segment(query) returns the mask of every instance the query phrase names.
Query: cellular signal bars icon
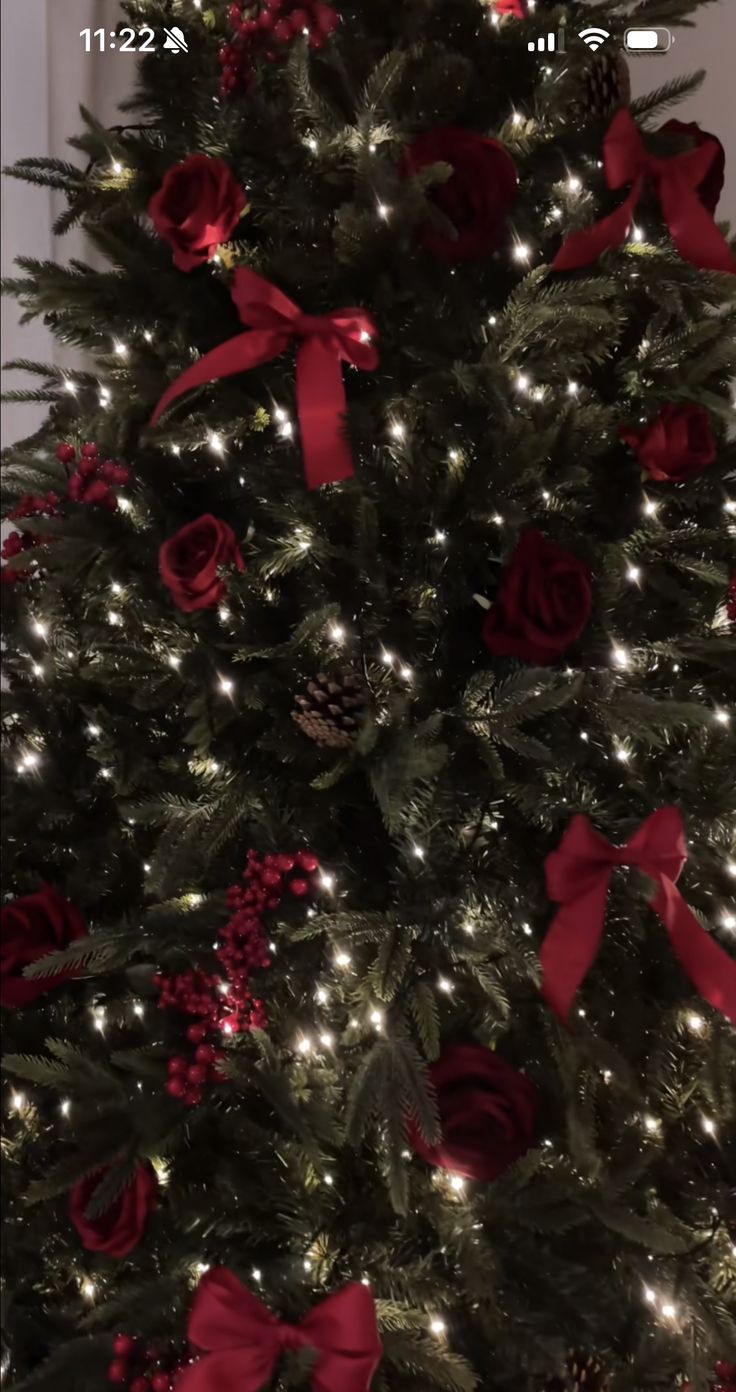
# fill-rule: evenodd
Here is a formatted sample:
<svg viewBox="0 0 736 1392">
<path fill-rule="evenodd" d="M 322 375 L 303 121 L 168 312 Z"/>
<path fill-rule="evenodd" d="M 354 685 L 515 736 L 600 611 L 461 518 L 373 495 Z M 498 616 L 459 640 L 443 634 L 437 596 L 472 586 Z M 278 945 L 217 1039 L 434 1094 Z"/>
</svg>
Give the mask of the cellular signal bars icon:
<svg viewBox="0 0 736 1392">
<path fill-rule="evenodd" d="M 551 32 L 546 35 L 540 36 L 536 41 L 532 40 L 528 42 L 528 48 L 529 52 L 547 53 L 556 52 L 564 53 L 566 50 L 565 39 L 565 29 L 563 25 L 556 33 Z"/>
</svg>

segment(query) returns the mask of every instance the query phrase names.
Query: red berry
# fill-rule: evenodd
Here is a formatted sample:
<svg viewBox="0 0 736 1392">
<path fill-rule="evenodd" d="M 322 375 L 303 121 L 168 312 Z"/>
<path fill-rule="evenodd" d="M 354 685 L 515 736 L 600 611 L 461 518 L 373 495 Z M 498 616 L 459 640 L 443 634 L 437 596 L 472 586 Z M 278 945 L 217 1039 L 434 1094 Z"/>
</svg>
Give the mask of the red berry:
<svg viewBox="0 0 736 1392">
<path fill-rule="evenodd" d="M 310 890 L 310 884 L 306 879 L 296 878 L 290 881 L 289 888 L 291 893 L 298 897 L 302 897 L 308 894 Z"/>
<path fill-rule="evenodd" d="M 91 478 L 97 473 L 98 461 L 92 457 L 83 457 L 78 464 L 77 474 L 83 478 Z"/>
<path fill-rule="evenodd" d="M 136 1342 L 132 1336 L 124 1333 L 117 1334 L 113 1341 L 113 1350 L 117 1358 L 123 1360 L 129 1358 L 135 1350 Z"/>
<path fill-rule="evenodd" d="M 170 1074 L 183 1074 L 187 1071 L 189 1064 L 187 1059 L 182 1056 L 173 1056 L 168 1063 L 168 1070 Z"/>
<path fill-rule="evenodd" d="M 186 1099 L 186 1095 L 188 1090 L 186 1083 L 182 1077 L 178 1076 L 173 1076 L 168 1081 L 166 1085 L 166 1090 L 169 1095 L 177 1099 Z"/>
<path fill-rule="evenodd" d="M 187 1073 L 188 1082 L 194 1086 L 199 1087 L 207 1081 L 208 1071 L 205 1065 L 199 1063 L 195 1063 L 188 1068 Z"/>
<path fill-rule="evenodd" d="M 233 2 L 228 9 L 228 18 L 232 26 L 236 28 L 239 24 L 241 19 L 241 9 L 239 5 Z"/>
<path fill-rule="evenodd" d="M 732 1364 L 724 1360 L 720 1360 L 715 1364 L 714 1371 L 716 1376 L 727 1381 L 733 1380 L 736 1376 L 736 1364 Z"/>
<path fill-rule="evenodd" d="M 297 857 L 290 855 L 279 855 L 278 860 L 279 867 L 283 873 L 289 873 L 294 869 L 297 862 Z"/>
<path fill-rule="evenodd" d="M 309 873 L 314 873 L 319 867 L 319 860 L 313 853 L 306 851 L 299 851 L 296 857 L 297 862 L 302 869 Z"/>
<path fill-rule="evenodd" d="M 129 1392 L 151 1392 L 151 1384 L 148 1378 L 144 1376 L 142 1376 L 134 1379 L 134 1380 L 130 1385 Z"/>
<path fill-rule="evenodd" d="M 57 459 L 64 464 L 69 463 L 74 460 L 76 456 L 76 452 L 73 446 L 67 443 L 60 443 L 56 451 Z"/>
<path fill-rule="evenodd" d="M 273 29 L 276 22 L 272 13 L 268 11 L 262 11 L 257 21 L 260 28 L 267 32 Z"/>
<path fill-rule="evenodd" d="M 88 441 L 82 447 L 81 453 L 84 458 L 96 457 L 100 454 L 97 445 Z"/>
<path fill-rule="evenodd" d="M 109 505 L 109 501 L 112 497 L 109 486 L 99 479 L 93 479 L 85 490 L 83 497 L 83 501 L 90 505 Z"/>
<path fill-rule="evenodd" d="M 187 1087 L 184 1096 L 184 1101 L 187 1106 L 194 1107 L 201 1103 L 203 1094 L 201 1087 Z"/>
<path fill-rule="evenodd" d="M 155 1374 L 151 1381 L 151 1386 L 154 1392 L 169 1392 L 171 1385 L 171 1381 L 168 1373 L 162 1371 Z"/>
<path fill-rule="evenodd" d="M 262 884 L 268 888 L 278 888 L 281 883 L 281 871 L 271 868 L 264 871 L 261 877 Z"/>
<path fill-rule="evenodd" d="M 188 1027 L 187 1032 L 187 1037 L 190 1042 L 197 1043 L 201 1043 L 206 1037 L 207 1032 L 206 1027 L 202 1024 L 193 1024 Z"/>
<path fill-rule="evenodd" d="M 280 43 L 286 44 L 290 42 L 293 36 L 291 23 L 289 19 L 283 18 L 278 20 L 273 29 L 274 38 Z"/>
<path fill-rule="evenodd" d="M 199 1063 L 208 1065 L 213 1063 L 216 1057 L 216 1050 L 212 1044 L 202 1044 L 196 1050 L 195 1057 Z"/>
<path fill-rule="evenodd" d="M 116 1360 L 109 1365 L 108 1372 L 108 1381 L 119 1384 L 127 1382 L 128 1378 L 128 1368 L 126 1363 L 120 1360 Z"/>
</svg>

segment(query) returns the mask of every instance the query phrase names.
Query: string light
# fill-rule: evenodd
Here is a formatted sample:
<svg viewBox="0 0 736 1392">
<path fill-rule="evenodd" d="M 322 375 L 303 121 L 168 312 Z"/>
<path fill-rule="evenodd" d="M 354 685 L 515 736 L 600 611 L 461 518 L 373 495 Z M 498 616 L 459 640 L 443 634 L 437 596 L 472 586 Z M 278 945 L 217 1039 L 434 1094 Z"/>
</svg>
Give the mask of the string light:
<svg viewBox="0 0 736 1392">
<path fill-rule="evenodd" d="M 520 242 L 517 242 L 514 247 L 513 254 L 515 260 L 522 262 L 527 262 L 530 258 L 531 254 L 531 250 L 528 244 Z"/>
<path fill-rule="evenodd" d="M 701 1119 L 701 1125 L 706 1135 L 713 1137 L 716 1132 L 716 1124 L 713 1119 L 703 1116 Z"/>
<path fill-rule="evenodd" d="M 439 1317 L 431 1317 L 429 1328 L 435 1336 L 440 1337 L 444 1335 L 446 1331 L 446 1323 Z"/>
<path fill-rule="evenodd" d="M 444 545 L 447 540 L 447 533 L 437 528 L 434 533 L 434 541 L 439 545 Z"/>
<path fill-rule="evenodd" d="M 322 888 L 328 892 L 331 892 L 335 886 L 335 876 L 326 872 L 321 872 L 319 881 Z"/>
<path fill-rule="evenodd" d="M 394 655 L 390 652 L 384 649 L 381 654 L 381 661 L 387 666 L 391 666 L 394 661 Z"/>
<path fill-rule="evenodd" d="M 93 1007 L 93 1018 L 94 1028 L 100 1033 L 104 1032 L 107 1021 L 106 1012 L 103 1006 Z"/>
<path fill-rule="evenodd" d="M 122 342 L 116 341 L 114 344 L 114 351 L 116 355 L 124 359 L 128 356 L 128 348 L 126 344 Z"/>
<path fill-rule="evenodd" d="M 376 1009 L 371 1012 L 370 1017 L 370 1021 L 376 1029 L 380 1030 L 383 1027 L 384 1019 L 382 1012 Z"/>
<path fill-rule="evenodd" d="M 224 454 L 224 446 L 221 438 L 217 432 L 210 432 L 208 438 L 208 444 L 210 449 L 215 453 L 219 455 Z"/>
<path fill-rule="evenodd" d="M 642 228 L 636 225 L 633 225 L 631 231 L 631 240 L 635 243 L 643 243 L 645 239 L 645 234 Z"/>
<path fill-rule="evenodd" d="M 113 626 L 119 626 L 122 622 L 122 616 L 116 611 L 109 610 L 107 614 L 107 621 Z"/>
<path fill-rule="evenodd" d="M 389 219 L 391 211 L 390 207 L 380 202 L 377 206 L 377 213 L 380 218 L 387 221 Z"/>
<path fill-rule="evenodd" d="M 118 176 L 123 173 L 123 169 L 124 167 L 120 161 L 115 160 L 112 165 L 112 169 L 114 174 Z"/>
<path fill-rule="evenodd" d="M 311 1052 L 312 1048 L 312 1044 L 311 1039 L 307 1036 L 303 1036 L 298 1041 L 296 1047 L 298 1052 L 305 1055 Z"/>
<path fill-rule="evenodd" d="M 724 929 L 731 930 L 736 929 L 736 916 L 727 912 L 722 915 L 721 921 L 721 925 Z"/>
<path fill-rule="evenodd" d="M 402 666 L 400 670 L 400 676 L 405 680 L 410 682 L 413 678 L 413 672 L 411 668 L 407 666 Z"/>
<path fill-rule="evenodd" d="M 167 657 L 167 662 L 172 668 L 177 669 L 181 664 L 181 657 L 175 654 L 169 654 Z"/>
<path fill-rule="evenodd" d="M 34 676 L 39 677 L 43 677 L 44 673 L 44 670 L 41 664 L 36 663 L 32 665 L 32 671 Z"/>
<path fill-rule="evenodd" d="M 352 960 L 349 954 L 343 951 L 338 951 L 335 956 L 335 964 L 339 967 L 344 969 L 350 966 Z"/>
<path fill-rule="evenodd" d="M 647 1303 L 654 1305 L 657 1299 L 655 1291 L 649 1287 L 644 1287 L 644 1298 Z"/>
<path fill-rule="evenodd" d="M 660 1127 L 660 1122 L 658 1118 L 650 1114 L 648 1114 L 643 1117 L 643 1123 L 647 1132 L 653 1135 L 659 1131 Z"/>
<path fill-rule="evenodd" d="M 516 377 L 515 384 L 518 391 L 525 392 L 529 389 L 530 383 L 530 379 L 526 374 L 519 372 Z"/>
<path fill-rule="evenodd" d="M 332 1034 L 328 1032 L 324 1032 L 319 1035 L 319 1041 L 322 1046 L 327 1049 L 331 1049 L 334 1043 L 334 1038 Z"/>
<path fill-rule="evenodd" d="M 578 394 L 579 388 L 579 384 L 572 380 L 568 382 L 567 387 L 568 394 L 574 396 Z"/>
<path fill-rule="evenodd" d="M 258 1283 L 260 1283 L 262 1279 L 262 1273 L 260 1269 L 254 1267 L 251 1273 L 252 1279 Z"/>
<path fill-rule="evenodd" d="M 677 1307 L 669 1301 L 661 1305 L 661 1313 L 664 1318 L 670 1320 L 675 1320 L 677 1317 Z"/>
<path fill-rule="evenodd" d="M 570 175 L 567 181 L 567 186 L 570 192 L 574 194 L 579 192 L 582 188 L 582 181 L 576 176 Z"/>
<path fill-rule="evenodd" d="M 328 635 L 331 641 L 337 643 L 341 643 L 345 637 L 345 629 L 339 624 L 335 623 L 328 629 Z"/>
<path fill-rule="evenodd" d="M 90 1278 L 85 1278 L 82 1282 L 80 1287 L 82 1295 L 89 1301 L 93 1302 L 97 1293 L 97 1288 L 94 1282 Z"/>
<path fill-rule="evenodd" d="M 225 677 L 219 677 L 219 689 L 225 694 L 231 694 L 234 688 L 234 683 L 232 679 Z"/>
<path fill-rule="evenodd" d="M 725 726 L 730 723 L 730 716 L 728 712 L 721 709 L 719 709 L 714 712 L 714 716 L 717 722 Z"/>
<path fill-rule="evenodd" d="M 439 977 L 437 984 L 439 990 L 446 994 L 451 994 L 454 988 L 453 983 L 445 977 Z"/>
<path fill-rule="evenodd" d="M 76 384 L 70 379 L 66 379 L 64 385 L 66 391 L 70 394 L 76 396 L 78 390 Z"/>
<path fill-rule="evenodd" d="M 641 577 L 641 571 L 639 567 L 633 566 L 629 566 L 626 573 L 627 579 L 633 583 L 638 583 Z"/>
<path fill-rule="evenodd" d="M 129 499 L 118 493 L 117 497 L 118 505 L 122 512 L 126 513 L 131 510 L 132 505 Z"/>
<path fill-rule="evenodd" d="M 621 646 L 614 646 L 612 653 L 612 660 L 615 665 L 621 668 L 628 667 L 630 660 L 627 650 Z"/>
<path fill-rule="evenodd" d="M 702 1016 L 692 1013 L 687 1016 L 686 1022 L 689 1029 L 696 1034 L 701 1034 L 705 1028 L 705 1022 Z"/>
<path fill-rule="evenodd" d="M 15 1090 L 11 1096 L 11 1109 L 19 1113 L 25 1109 L 26 1105 L 26 1099 L 25 1095 Z"/>
<path fill-rule="evenodd" d="M 403 424 L 397 421 L 390 423 L 390 433 L 395 440 L 403 440 L 405 436 L 405 428 Z"/>
<path fill-rule="evenodd" d="M 463 1177 L 457 1174 L 452 1174 L 449 1181 L 451 1189 L 456 1192 L 462 1192 L 465 1187 L 465 1181 Z"/>
<path fill-rule="evenodd" d="M 423 847 L 415 843 L 412 847 L 412 853 L 416 858 L 420 860 L 424 860 L 426 853 Z"/>
<path fill-rule="evenodd" d="M 656 515 L 659 504 L 655 500 L 648 497 L 645 497 L 643 504 L 643 511 L 646 516 L 652 517 Z"/>
<path fill-rule="evenodd" d="M 145 330 L 143 335 L 145 340 L 149 344 L 153 342 L 153 338 L 154 336 L 151 330 Z"/>
</svg>

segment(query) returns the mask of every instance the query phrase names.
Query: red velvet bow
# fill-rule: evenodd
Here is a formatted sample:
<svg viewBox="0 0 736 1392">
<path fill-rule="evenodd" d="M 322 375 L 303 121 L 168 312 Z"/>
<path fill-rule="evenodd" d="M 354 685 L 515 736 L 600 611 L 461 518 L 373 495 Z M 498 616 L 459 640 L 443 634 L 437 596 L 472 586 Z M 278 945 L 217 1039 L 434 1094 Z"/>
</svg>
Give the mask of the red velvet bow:
<svg viewBox="0 0 736 1392">
<path fill-rule="evenodd" d="M 593 964 L 602 940 L 607 892 L 614 866 L 636 866 L 653 879 L 658 887 L 652 906 L 666 927 L 674 951 L 683 968 L 703 998 L 736 1025 L 736 963 L 706 932 L 681 896 L 675 884 L 688 858 L 682 817 L 675 807 L 664 807 L 648 817 L 624 847 L 615 847 L 596 831 L 584 815 L 574 816 L 558 849 L 546 858 L 547 889 L 551 898 L 561 905 L 550 927 L 539 955 L 543 969 L 543 995 L 560 1019 L 566 1022 L 577 990 Z"/>
<path fill-rule="evenodd" d="M 238 335 L 215 348 L 183 372 L 165 392 L 153 414 L 151 424 L 155 427 L 167 406 L 190 388 L 253 368 L 281 354 L 295 337 L 301 339 L 297 354 L 297 401 L 308 488 L 343 480 L 355 473 L 350 448 L 343 433 L 341 417 L 347 407 L 341 365 L 343 359 L 364 370 L 375 370 L 379 359 L 373 341 L 379 333 L 368 312 L 358 308 L 345 308 L 324 316 L 305 315 L 281 290 L 247 267 L 236 269 L 231 293 L 242 322 L 250 326 L 250 332 Z"/>
<path fill-rule="evenodd" d="M 258 1392 L 269 1382 L 283 1351 L 311 1347 L 318 1355 L 312 1373 L 312 1392 L 367 1392 L 383 1352 L 376 1325 L 374 1301 L 370 1290 L 360 1283 L 352 1283 L 326 1299 L 297 1326 L 282 1323 L 225 1267 L 208 1272 L 199 1283 L 189 1319 L 188 1336 L 190 1343 L 205 1351 L 205 1355 L 179 1375 L 176 1392 Z"/>
<path fill-rule="evenodd" d="M 630 184 L 632 189 L 625 201 L 614 213 L 587 229 L 574 233 L 564 242 L 553 263 L 555 270 L 574 269 L 595 262 L 604 251 L 620 246 L 629 234 L 635 212 L 647 180 L 651 180 L 658 195 L 664 217 L 680 255 L 700 268 L 736 273 L 736 263 L 726 240 L 716 225 L 711 213 L 700 200 L 697 190 L 720 152 L 716 140 L 706 140 L 699 147 L 666 159 L 655 158 L 647 152 L 642 136 L 627 108 L 617 111 L 604 140 L 605 175 L 609 188 L 617 189 Z"/>
</svg>

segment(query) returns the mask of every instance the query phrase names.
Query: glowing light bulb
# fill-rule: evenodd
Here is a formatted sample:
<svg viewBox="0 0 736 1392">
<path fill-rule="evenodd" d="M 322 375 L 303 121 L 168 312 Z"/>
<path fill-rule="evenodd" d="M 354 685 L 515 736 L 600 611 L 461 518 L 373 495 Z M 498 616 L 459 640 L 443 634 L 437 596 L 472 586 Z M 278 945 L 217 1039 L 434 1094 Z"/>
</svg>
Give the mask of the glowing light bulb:
<svg viewBox="0 0 736 1392">
<path fill-rule="evenodd" d="M 107 621 L 113 626 L 119 626 L 122 622 L 122 616 L 116 611 L 110 610 L 107 614 Z"/>
<path fill-rule="evenodd" d="M 232 679 L 224 677 L 219 678 L 219 689 L 225 694 L 230 694 L 234 688 L 234 683 Z"/>
<path fill-rule="evenodd" d="M 60 1111 L 63 1117 L 68 1117 L 71 1109 L 71 1101 L 68 1099 L 64 1099 L 60 1104 Z"/>
<path fill-rule="evenodd" d="M 447 540 L 447 534 L 444 530 L 437 529 L 434 533 L 434 541 L 440 545 L 444 544 Z"/>
<path fill-rule="evenodd" d="M 675 1305 L 670 1302 L 666 1302 L 661 1305 L 661 1313 L 664 1319 L 675 1320 L 677 1316 L 677 1309 Z"/>
<path fill-rule="evenodd" d="M 390 217 L 391 211 L 390 207 L 380 202 L 377 206 L 377 213 L 380 218 L 387 221 Z"/>
<path fill-rule="evenodd" d="M 463 1177 L 453 1173 L 450 1177 L 450 1187 L 456 1192 L 461 1192 L 465 1186 L 465 1181 Z"/>
<path fill-rule="evenodd" d="M 82 1282 L 80 1289 L 84 1298 L 91 1302 L 94 1301 L 97 1292 L 97 1288 L 94 1282 L 90 1278 L 85 1278 Z"/>
<path fill-rule="evenodd" d="M 573 396 L 577 394 L 579 390 L 579 384 L 574 381 L 569 381 L 567 387 L 568 394 Z"/>
<path fill-rule="evenodd" d="M 423 847 L 415 843 L 412 848 L 412 853 L 416 858 L 420 860 L 424 860 L 426 853 Z"/>
<path fill-rule="evenodd" d="M 726 710 L 719 709 L 714 712 L 714 716 L 717 722 L 725 726 L 727 726 L 730 722 L 730 715 Z"/>
<path fill-rule="evenodd" d="M 390 426 L 390 433 L 395 440 L 402 440 L 405 436 L 405 426 L 399 422 L 392 422 Z"/>
<path fill-rule="evenodd" d="M 224 446 L 221 438 L 217 432 L 210 432 L 208 439 L 208 443 L 209 447 L 214 453 L 222 455 L 224 452 Z"/>
<path fill-rule="evenodd" d="M 328 631 L 328 635 L 331 640 L 336 643 L 339 643 L 343 641 L 345 637 L 345 629 L 339 624 L 332 624 Z"/>
<path fill-rule="evenodd" d="M 531 250 L 528 244 L 519 242 L 515 244 L 513 252 L 514 257 L 517 261 L 524 262 L 528 262 L 531 255 Z"/>
<path fill-rule="evenodd" d="M 133 1006 L 133 1012 L 138 1018 L 142 1018 L 145 1012 L 145 1008 L 143 1004 L 139 1002 L 135 1002 Z"/>
<path fill-rule="evenodd" d="M 343 951 L 338 951 L 335 956 L 335 964 L 341 968 L 346 968 L 350 966 L 351 962 L 351 958 L 349 954 Z"/>
<path fill-rule="evenodd" d="M 116 160 L 117 161 L 113 161 L 112 168 L 115 175 L 121 175 L 124 167 L 121 162 Z"/>
<path fill-rule="evenodd" d="M 11 1095 L 11 1108 L 17 1112 L 24 1110 L 26 1105 L 26 1100 L 25 1095 L 17 1091 Z"/>
<path fill-rule="evenodd" d="M 400 676 L 405 680 L 410 682 L 413 678 L 413 672 L 411 668 L 407 666 L 402 666 L 400 670 Z"/>
<path fill-rule="evenodd" d="M 116 355 L 124 359 L 128 356 L 128 348 L 126 344 L 122 342 L 115 342 L 114 347 L 114 351 Z"/>
<path fill-rule="evenodd" d="M 654 1305 L 657 1299 L 655 1291 L 648 1287 L 644 1287 L 644 1298 L 647 1303 Z"/>
<path fill-rule="evenodd" d="M 66 379 L 64 386 L 66 391 L 70 394 L 76 396 L 78 390 L 76 384 L 70 379 Z"/>
<path fill-rule="evenodd" d="M 382 1028 L 383 1024 L 383 1015 L 381 1011 L 377 1010 L 373 1010 L 370 1015 L 370 1022 L 378 1029 Z"/>
<path fill-rule="evenodd" d="M 219 619 L 223 622 L 227 622 L 230 618 L 231 614 L 230 610 L 226 607 L 221 607 L 218 611 L 218 615 Z"/>
<path fill-rule="evenodd" d="M 614 646 L 612 653 L 612 660 L 615 665 L 621 668 L 626 668 L 629 664 L 630 659 L 627 650 L 620 646 Z"/>
<path fill-rule="evenodd" d="M 95 1007 L 93 1011 L 93 1018 L 94 1028 L 100 1033 L 104 1032 L 106 1025 L 106 1012 L 104 1007 Z"/>
<path fill-rule="evenodd" d="M 440 1338 L 446 1331 L 446 1324 L 440 1317 L 433 1317 L 430 1322 L 429 1328 L 432 1333 Z"/>
<path fill-rule="evenodd" d="M 716 1132 L 716 1124 L 714 1120 L 708 1117 L 703 1116 L 701 1119 L 701 1125 L 705 1133 L 709 1136 L 714 1136 Z"/>
<path fill-rule="evenodd" d="M 454 988 L 453 983 L 448 979 L 444 977 L 439 977 L 437 984 L 439 990 L 446 994 L 451 994 Z"/>
<path fill-rule="evenodd" d="M 149 330 L 145 330 L 143 335 L 146 342 L 150 344 L 153 340 L 153 333 Z"/>
<path fill-rule="evenodd" d="M 627 579 L 633 583 L 638 583 L 641 577 L 641 571 L 639 567 L 633 566 L 629 566 L 626 573 Z"/>
<path fill-rule="evenodd" d="M 516 377 L 515 384 L 518 391 L 525 392 L 530 388 L 530 379 L 526 374 L 519 372 Z"/>
<path fill-rule="evenodd" d="M 516 126 L 522 124 L 524 119 L 523 114 L 518 111 L 514 110 L 512 114 L 512 124 Z"/>
<path fill-rule="evenodd" d="M 653 1134 L 657 1133 L 660 1127 L 660 1122 L 658 1118 L 650 1114 L 646 1114 L 643 1119 L 643 1123 L 645 1128 L 648 1133 Z"/>
<path fill-rule="evenodd" d="M 322 1046 L 327 1049 L 331 1049 L 334 1043 L 334 1038 L 332 1034 L 328 1032 L 324 1032 L 319 1035 L 319 1041 Z"/>
<path fill-rule="evenodd" d="M 381 654 L 381 661 L 387 666 L 391 666 L 394 661 L 394 655 L 390 652 L 384 649 Z"/>
<path fill-rule="evenodd" d="M 579 192 L 582 188 L 582 181 L 577 176 L 571 175 L 567 181 L 567 186 L 569 191 L 574 194 Z"/>
<path fill-rule="evenodd" d="M 169 654 L 167 658 L 167 662 L 172 668 L 177 669 L 181 664 L 181 657 L 175 654 Z"/>
<path fill-rule="evenodd" d="M 736 929 L 736 916 L 726 911 L 721 918 L 721 926 L 728 930 Z"/>
<path fill-rule="evenodd" d="M 335 876 L 326 872 L 321 872 L 319 881 L 322 888 L 329 892 L 333 890 L 335 886 Z"/>
<path fill-rule="evenodd" d="M 642 243 L 645 239 L 645 234 L 642 228 L 636 225 L 633 225 L 631 231 L 631 240 L 635 243 Z"/>
<path fill-rule="evenodd" d="M 334 1178 L 331 1174 L 327 1173 L 324 1177 L 324 1181 L 326 1185 L 331 1186 L 334 1184 Z"/>
<path fill-rule="evenodd" d="M 262 1271 L 258 1268 L 253 1268 L 251 1274 L 254 1281 L 260 1283 L 262 1279 Z"/>
<path fill-rule="evenodd" d="M 656 500 L 646 497 L 643 503 L 643 511 L 646 516 L 652 517 L 656 515 L 659 505 Z"/>
<path fill-rule="evenodd" d="M 34 676 L 39 677 L 43 677 L 44 673 L 44 669 L 41 665 L 36 663 L 32 665 L 32 671 Z"/>
<path fill-rule="evenodd" d="M 312 1048 L 312 1043 L 310 1038 L 304 1035 L 297 1043 L 297 1049 L 301 1054 L 305 1055 L 311 1052 Z"/>
</svg>

